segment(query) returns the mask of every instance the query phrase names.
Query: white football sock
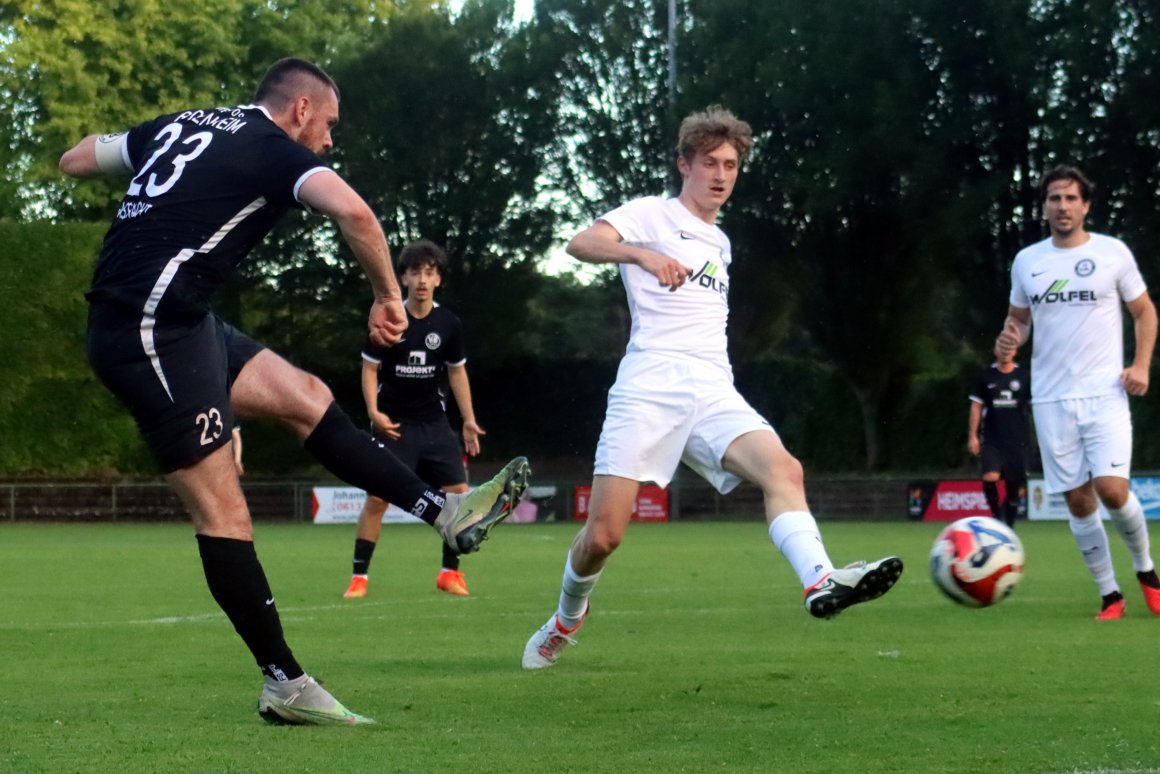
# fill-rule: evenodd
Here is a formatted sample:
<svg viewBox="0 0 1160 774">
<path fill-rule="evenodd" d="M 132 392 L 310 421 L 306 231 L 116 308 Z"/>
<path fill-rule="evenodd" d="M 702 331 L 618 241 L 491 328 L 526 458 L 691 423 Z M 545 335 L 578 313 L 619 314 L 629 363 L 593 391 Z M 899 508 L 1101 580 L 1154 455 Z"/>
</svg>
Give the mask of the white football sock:
<svg viewBox="0 0 1160 774">
<path fill-rule="evenodd" d="M 1105 596 L 1119 589 L 1114 576 L 1114 570 L 1106 531 L 1097 511 L 1088 517 L 1080 518 L 1073 515 L 1069 516 L 1071 531 L 1085 563 L 1098 586 L 1100 595 Z"/>
<path fill-rule="evenodd" d="M 569 553 L 564 572 L 561 592 L 557 614 L 560 624 L 567 629 L 572 629 L 579 625 L 586 610 L 588 602 L 588 598 L 600 577 L 602 571 L 586 577 L 578 576 L 572 568 L 571 559 L 571 553 Z"/>
<path fill-rule="evenodd" d="M 769 527 L 769 535 L 774 544 L 789 562 L 805 588 L 810 588 L 833 570 L 833 565 L 826 552 L 814 518 L 808 511 L 788 511 L 780 514 L 774 518 Z"/>
<path fill-rule="evenodd" d="M 1137 572 L 1146 572 L 1155 568 L 1150 552 L 1149 534 L 1142 506 L 1134 493 L 1130 492 L 1126 503 L 1119 509 L 1108 508 L 1111 519 L 1126 545 L 1132 557 L 1133 569 Z"/>
</svg>

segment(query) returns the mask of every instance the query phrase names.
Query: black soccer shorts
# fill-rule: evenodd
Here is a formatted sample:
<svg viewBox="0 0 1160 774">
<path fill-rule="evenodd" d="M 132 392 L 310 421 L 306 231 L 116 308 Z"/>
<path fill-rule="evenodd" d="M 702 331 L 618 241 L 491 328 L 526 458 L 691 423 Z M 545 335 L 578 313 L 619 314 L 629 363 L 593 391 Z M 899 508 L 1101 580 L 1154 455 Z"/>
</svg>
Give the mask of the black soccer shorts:
<svg viewBox="0 0 1160 774">
<path fill-rule="evenodd" d="M 393 453 L 424 482 L 433 487 L 448 487 L 466 483 L 467 479 L 463 459 L 463 451 L 445 416 L 432 420 L 396 420 L 399 424 L 400 439 L 387 439 L 376 429 L 372 429 L 372 436 L 375 441 Z"/>
<path fill-rule="evenodd" d="M 198 320 L 177 324 L 161 322 L 116 302 L 97 302 L 90 305 L 87 347 L 90 364 L 103 383 L 129 409 L 147 445 L 165 474 L 193 465 L 230 441 L 235 420 L 230 403 L 229 392 L 239 372 L 263 347 L 245 334 L 210 314 Z"/>
<path fill-rule="evenodd" d="M 996 445 L 983 443 L 980 455 L 981 473 L 998 472 L 1004 480 L 1013 481 L 1026 479 L 1026 453 L 1023 449 L 1003 447 Z"/>
</svg>

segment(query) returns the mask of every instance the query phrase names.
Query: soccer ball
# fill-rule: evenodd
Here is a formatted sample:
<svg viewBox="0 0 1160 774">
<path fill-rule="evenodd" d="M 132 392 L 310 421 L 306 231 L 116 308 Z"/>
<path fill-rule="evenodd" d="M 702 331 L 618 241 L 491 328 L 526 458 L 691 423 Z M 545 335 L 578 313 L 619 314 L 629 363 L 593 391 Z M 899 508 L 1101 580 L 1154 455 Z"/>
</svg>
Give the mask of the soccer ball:
<svg viewBox="0 0 1160 774">
<path fill-rule="evenodd" d="M 932 577 L 937 587 L 955 602 L 972 607 L 986 607 L 999 603 L 1012 592 L 1022 576 L 1024 561 L 1024 551 L 1017 534 L 1003 523 L 993 518 L 980 516 L 961 519 L 944 528 L 935 540 L 930 555 Z"/>
</svg>

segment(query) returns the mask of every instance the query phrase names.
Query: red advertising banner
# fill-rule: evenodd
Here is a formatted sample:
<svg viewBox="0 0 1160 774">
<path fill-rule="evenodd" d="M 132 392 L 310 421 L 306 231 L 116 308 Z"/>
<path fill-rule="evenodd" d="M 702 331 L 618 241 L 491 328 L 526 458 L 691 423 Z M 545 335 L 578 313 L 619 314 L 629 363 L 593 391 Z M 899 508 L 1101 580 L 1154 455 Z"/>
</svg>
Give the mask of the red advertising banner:
<svg viewBox="0 0 1160 774">
<path fill-rule="evenodd" d="M 669 518 L 669 492 L 655 485 L 641 485 L 635 503 L 631 519 L 635 522 L 667 522 Z M 586 521 L 588 516 L 588 510 L 591 493 L 591 486 L 576 486 L 574 498 L 574 512 L 577 521 Z"/>
<path fill-rule="evenodd" d="M 991 511 L 987 503 L 980 480 L 944 480 L 940 481 L 913 482 L 909 485 L 908 498 L 908 509 L 910 517 L 928 522 L 951 522 L 963 518 L 975 516 L 992 516 Z M 999 502 L 1005 502 L 1005 483 L 999 481 Z"/>
</svg>

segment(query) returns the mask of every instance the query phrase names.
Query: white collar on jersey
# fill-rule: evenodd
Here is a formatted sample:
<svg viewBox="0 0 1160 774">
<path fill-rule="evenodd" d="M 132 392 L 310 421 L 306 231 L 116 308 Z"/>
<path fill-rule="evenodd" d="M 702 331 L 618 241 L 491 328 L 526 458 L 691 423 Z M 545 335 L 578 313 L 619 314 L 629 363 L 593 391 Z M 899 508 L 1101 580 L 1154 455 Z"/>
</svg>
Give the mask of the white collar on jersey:
<svg viewBox="0 0 1160 774">
<path fill-rule="evenodd" d="M 256 109 L 261 111 L 269 120 L 273 121 L 272 117 L 267 108 L 261 105 L 251 104 L 238 106 L 240 107 L 238 108 L 243 110 L 250 109 Z"/>
</svg>

